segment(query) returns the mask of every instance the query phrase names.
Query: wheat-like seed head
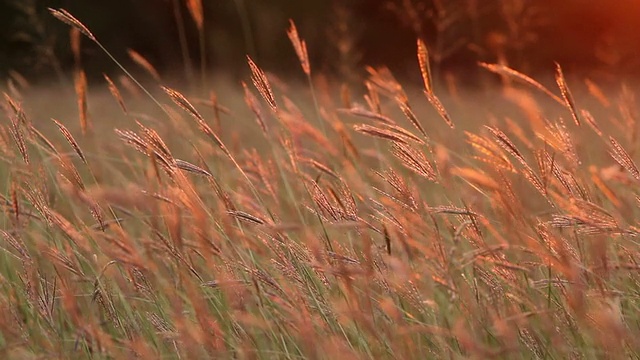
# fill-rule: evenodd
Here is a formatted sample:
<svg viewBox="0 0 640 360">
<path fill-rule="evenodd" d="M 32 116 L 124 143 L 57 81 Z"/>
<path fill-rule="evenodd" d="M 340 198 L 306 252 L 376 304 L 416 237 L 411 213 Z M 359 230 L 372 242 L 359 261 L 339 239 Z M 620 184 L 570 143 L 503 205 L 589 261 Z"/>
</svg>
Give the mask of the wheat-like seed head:
<svg viewBox="0 0 640 360">
<path fill-rule="evenodd" d="M 307 51 L 306 42 L 300 39 L 297 29 L 293 20 L 290 19 L 290 26 L 287 32 L 287 34 L 291 42 L 298 57 L 303 70 L 306 75 L 310 77 L 311 71 L 310 64 Z"/>
<path fill-rule="evenodd" d="M 354 130 L 361 133 L 376 137 L 382 138 L 396 142 L 407 144 L 409 140 L 413 141 L 420 144 L 424 144 L 424 141 L 412 134 L 406 130 L 398 126 L 392 126 L 388 125 L 383 128 L 373 126 L 366 124 L 354 125 Z"/>
<path fill-rule="evenodd" d="M 169 96 L 173 102 L 188 113 L 193 117 L 199 122 L 204 123 L 204 119 L 196 109 L 187 99 L 183 94 L 175 90 L 165 86 L 161 86 L 162 90 L 164 90 Z"/>
<path fill-rule="evenodd" d="M 640 171 L 637 167 L 635 163 L 629 154 L 614 138 L 610 136 L 609 138 L 611 145 L 611 149 L 610 153 L 616 162 L 630 173 L 636 180 L 640 181 Z"/>
<path fill-rule="evenodd" d="M 556 81 L 563 97 L 565 106 L 569 109 L 574 120 L 576 125 L 580 126 L 581 122 L 578 114 L 578 110 L 576 106 L 572 95 L 570 91 L 560 65 L 556 63 Z"/>
<path fill-rule="evenodd" d="M 271 87 L 268 79 L 266 75 L 255 63 L 248 55 L 247 59 L 252 75 L 252 81 L 254 85 L 263 98 L 269 105 L 273 112 L 277 112 L 277 104 Z"/>
<path fill-rule="evenodd" d="M 77 100 L 79 116 L 80 126 L 82 134 L 85 135 L 89 132 L 90 126 L 88 114 L 87 95 L 87 81 L 86 76 L 84 71 L 78 70 L 75 76 L 75 88 Z"/>
<path fill-rule="evenodd" d="M 396 142 L 392 144 L 393 151 L 393 155 L 397 157 L 401 161 L 403 165 L 421 176 L 432 181 L 436 181 L 437 177 L 434 169 L 427 157 L 422 152 L 410 145 Z"/>
<path fill-rule="evenodd" d="M 258 123 L 264 135 L 267 136 L 268 134 L 268 128 L 266 124 L 264 116 L 260 105 L 257 99 L 249 89 L 245 82 L 242 82 L 244 93 L 244 98 L 247 105 L 250 109 L 255 115 Z"/>
<path fill-rule="evenodd" d="M 406 98 L 396 98 L 396 101 L 400 107 L 401 110 L 405 116 L 418 131 L 427 139 L 429 138 L 426 132 L 415 114 L 411 108 Z"/>
<path fill-rule="evenodd" d="M 518 160 L 521 164 L 526 165 L 526 161 L 522 155 L 513 142 L 509 139 L 505 133 L 498 129 L 486 126 L 485 128 L 490 131 L 495 138 L 495 140 L 501 148 L 502 148 Z"/>
<path fill-rule="evenodd" d="M 424 41 L 420 37 L 417 41 L 417 55 L 421 74 L 423 79 L 425 90 L 428 94 L 433 94 L 433 87 L 431 77 L 431 72 L 429 59 L 429 55 L 427 47 Z"/>
<path fill-rule="evenodd" d="M 126 114 L 128 113 L 124 100 L 119 90 L 113 81 L 105 74 L 103 74 L 103 76 L 106 82 L 107 82 L 108 88 L 113 97 L 115 98 L 123 112 Z"/>
<path fill-rule="evenodd" d="M 153 65 L 144 57 L 136 51 L 132 49 L 128 49 L 127 52 L 130 58 L 143 69 L 148 73 L 157 81 L 161 81 L 160 75 Z"/>
<path fill-rule="evenodd" d="M 425 91 L 425 94 L 428 100 L 436 110 L 440 116 L 447 124 L 451 129 L 456 128 L 454 124 L 448 113 L 438 97 L 434 93 L 430 93 Z"/>
<path fill-rule="evenodd" d="M 87 165 L 87 160 L 77 141 L 75 139 L 69 130 L 59 121 L 55 119 L 50 119 L 55 123 L 59 130 L 81 160 Z"/>
<path fill-rule="evenodd" d="M 82 34 L 86 36 L 93 41 L 98 42 L 94 35 L 90 32 L 86 26 L 84 25 L 67 11 L 64 9 L 58 9 L 48 8 L 51 14 L 59 20 L 79 30 Z"/>
<path fill-rule="evenodd" d="M 16 144 L 25 164 L 30 164 L 30 159 L 28 151 L 26 145 L 26 143 L 22 129 L 18 120 L 14 117 L 12 117 L 11 120 L 10 132 Z"/>
<path fill-rule="evenodd" d="M 357 117 L 361 117 L 370 119 L 387 124 L 393 125 L 395 122 L 394 120 L 386 116 L 366 109 L 360 105 L 356 105 L 348 109 L 338 109 L 339 112 L 343 112 Z"/>
<path fill-rule="evenodd" d="M 193 173 L 200 175 L 202 175 L 207 177 L 211 177 L 212 175 L 210 172 L 200 167 L 186 161 L 179 159 L 175 159 L 175 161 L 177 168 Z"/>
<path fill-rule="evenodd" d="M 545 94 L 558 103 L 564 106 L 565 102 L 561 98 L 554 94 L 541 84 L 530 77 L 506 66 L 501 64 L 491 64 L 479 62 L 479 66 L 480 66 L 494 73 L 513 79 L 517 80 L 521 82 L 529 85 Z"/>
</svg>

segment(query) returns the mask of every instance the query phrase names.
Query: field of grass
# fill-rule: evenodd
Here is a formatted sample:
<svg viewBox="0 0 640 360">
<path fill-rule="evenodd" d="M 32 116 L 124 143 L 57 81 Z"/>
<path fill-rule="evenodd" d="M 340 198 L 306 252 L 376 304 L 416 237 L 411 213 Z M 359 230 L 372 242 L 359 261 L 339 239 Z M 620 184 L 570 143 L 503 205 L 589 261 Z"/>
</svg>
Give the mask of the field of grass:
<svg viewBox="0 0 640 360">
<path fill-rule="evenodd" d="M 639 244 L 640 171 L 634 161 L 638 153 L 638 108 L 631 87 L 624 84 L 604 90 L 592 82 L 565 78 L 559 65 L 554 79 L 546 86 L 505 66 L 483 64 L 502 84 L 489 91 L 454 91 L 432 80 L 426 45 L 418 41 L 415 74 L 424 80 L 424 89 L 404 89 L 386 68 L 369 68 L 363 93 L 335 85 L 314 74 L 293 24 L 288 33 L 309 83 L 287 85 L 247 58 L 252 75 L 246 82 L 205 91 L 146 84 L 142 90 L 129 78 L 116 74 L 88 86 L 79 67 L 75 75 L 75 91 L 60 87 L 42 93 L 19 84 L 4 91 L 0 129 L 0 352 L 3 358 L 132 358 L 353 359 L 506 358 L 583 359 L 637 357 L 640 349 Z M 97 44 L 89 29 L 63 10 L 52 13 Z"/>
</svg>

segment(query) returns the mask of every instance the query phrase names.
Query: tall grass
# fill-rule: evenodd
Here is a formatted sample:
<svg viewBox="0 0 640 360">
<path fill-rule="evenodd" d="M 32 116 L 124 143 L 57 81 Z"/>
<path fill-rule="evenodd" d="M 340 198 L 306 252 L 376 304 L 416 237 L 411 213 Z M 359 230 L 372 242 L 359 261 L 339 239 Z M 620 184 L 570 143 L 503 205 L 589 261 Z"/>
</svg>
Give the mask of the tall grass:
<svg viewBox="0 0 640 360">
<path fill-rule="evenodd" d="M 612 97 L 590 80 L 589 90 L 607 112 L 595 117 L 571 92 L 572 82 L 556 69 L 557 90 L 503 65 L 482 64 L 508 81 L 495 96 L 516 109 L 517 117 L 474 112 L 463 116 L 446 102 L 431 74 L 427 45 L 418 40 L 415 74 L 424 78 L 424 97 L 413 98 L 386 68 L 369 68 L 362 100 L 335 106 L 337 96 L 329 86 L 316 93 L 304 44 L 292 23 L 288 32 L 310 84 L 304 92 L 285 94 L 251 58 L 247 58 L 255 90 L 245 85 L 245 100 L 259 125 L 248 131 L 229 123 L 229 112 L 214 96 L 207 102 L 164 86 L 165 99 L 135 81 L 167 117 L 161 120 L 132 113 L 130 101 L 106 75 L 106 86 L 118 105 L 110 116 L 131 120 L 107 135 L 98 131 L 111 125 L 88 122 L 87 80 L 78 79 L 79 126 L 56 119 L 61 138 L 33 119 L 14 94 L 4 94 L 3 109 L 7 120 L 0 128 L 1 183 L 0 348 L 6 358 L 315 358 L 628 358 L 640 351 L 638 298 L 639 172 L 636 162 L 638 128 L 634 98 L 628 87 Z M 99 44 L 87 27 L 64 10 L 54 10 L 53 14 Z M 310 110 L 299 105 L 304 97 L 315 106 Z M 324 129 L 309 116 L 321 118 Z M 563 116 L 548 116 L 550 108 Z"/>
</svg>

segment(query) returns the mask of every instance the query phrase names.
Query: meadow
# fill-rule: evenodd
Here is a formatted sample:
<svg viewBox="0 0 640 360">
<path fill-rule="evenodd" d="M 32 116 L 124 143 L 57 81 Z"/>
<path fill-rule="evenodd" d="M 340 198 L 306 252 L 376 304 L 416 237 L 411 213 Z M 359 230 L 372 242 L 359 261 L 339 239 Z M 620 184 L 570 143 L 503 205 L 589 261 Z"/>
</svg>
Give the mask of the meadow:
<svg viewBox="0 0 640 360">
<path fill-rule="evenodd" d="M 34 89 L 17 77 L 4 89 L 0 127 L 0 353 L 7 359 L 76 358 L 404 359 L 459 358 L 552 359 L 636 358 L 640 349 L 639 244 L 640 171 L 634 161 L 638 152 L 638 110 L 632 84 L 601 87 L 592 80 L 566 77 L 559 63 L 550 79 L 538 80 L 501 64 L 479 64 L 494 81 L 489 89 L 462 89 L 433 79 L 428 48 L 420 39 L 416 44 L 415 75 L 424 86 L 403 86 L 388 69 L 368 67 L 365 83 L 354 89 L 331 82 L 315 71 L 293 21 L 287 33 L 300 63 L 299 71 L 308 81 L 288 84 L 247 56 L 251 76 L 240 84 L 212 77 L 195 87 L 163 79 L 144 58 L 131 55 L 153 81 L 140 82 L 126 70 L 90 83 L 78 65 L 70 87 Z M 87 26 L 60 8 L 50 12 L 85 39 L 102 46 Z"/>
</svg>

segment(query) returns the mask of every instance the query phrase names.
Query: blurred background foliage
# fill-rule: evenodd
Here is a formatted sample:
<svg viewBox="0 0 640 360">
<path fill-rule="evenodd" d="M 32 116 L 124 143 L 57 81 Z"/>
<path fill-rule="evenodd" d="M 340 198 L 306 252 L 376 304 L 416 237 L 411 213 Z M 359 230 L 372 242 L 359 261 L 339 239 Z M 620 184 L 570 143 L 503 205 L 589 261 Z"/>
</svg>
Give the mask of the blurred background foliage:
<svg viewBox="0 0 640 360">
<path fill-rule="evenodd" d="M 441 75 L 451 71 L 467 74 L 469 82 L 473 82 L 478 62 L 504 62 L 521 71 L 531 73 L 552 71 L 554 61 L 560 62 L 566 71 L 587 72 L 594 77 L 637 76 L 639 71 L 640 27 L 640 1 L 636 0 L 502 0 L 203 0 L 206 67 L 213 72 L 224 72 L 234 78 L 246 72 L 245 54 L 250 54 L 262 67 L 280 75 L 300 76 L 296 58 L 285 32 L 290 18 L 295 20 L 302 38 L 307 41 L 314 71 L 333 75 L 345 81 L 357 80 L 365 65 L 387 65 L 400 77 L 415 72 L 415 42 L 417 37 L 423 37 L 429 46 L 434 68 Z M 0 0 L 0 74 L 4 77 L 14 71 L 29 78 L 62 75 L 74 66 L 69 43 L 69 28 L 50 16 L 46 8 L 65 8 L 84 23 L 118 58 L 127 59 L 127 49 L 134 49 L 152 63 L 161 73 L 188 77 L 190 69 L 200 69 L 198 32 L 186 6 L 186 0 Z M 96 76 L 114 66 L 94 45 L 83 39 L 83 65 L 90 76 Z"/>
</svg>

